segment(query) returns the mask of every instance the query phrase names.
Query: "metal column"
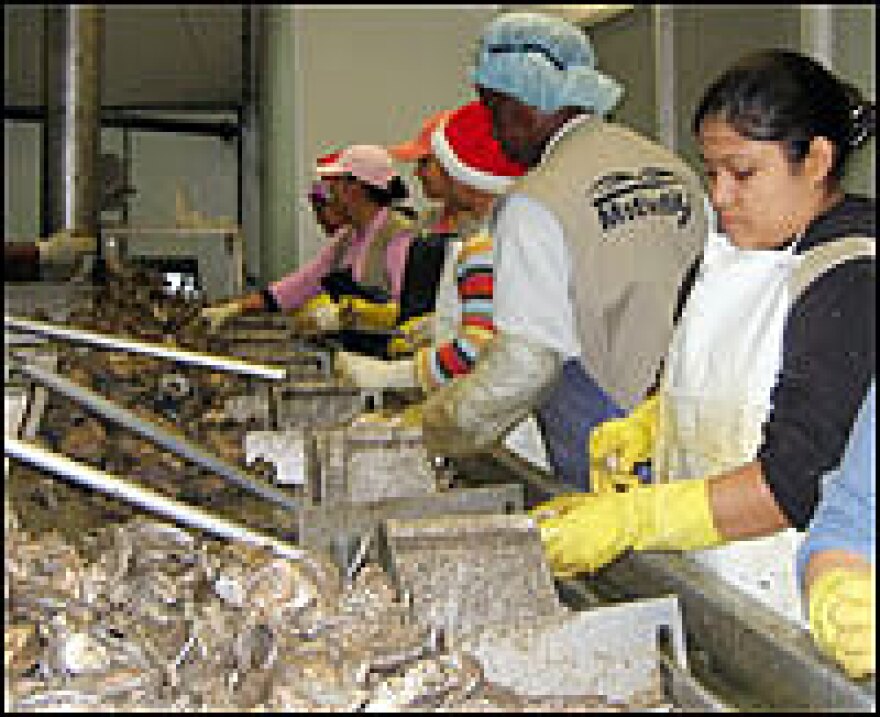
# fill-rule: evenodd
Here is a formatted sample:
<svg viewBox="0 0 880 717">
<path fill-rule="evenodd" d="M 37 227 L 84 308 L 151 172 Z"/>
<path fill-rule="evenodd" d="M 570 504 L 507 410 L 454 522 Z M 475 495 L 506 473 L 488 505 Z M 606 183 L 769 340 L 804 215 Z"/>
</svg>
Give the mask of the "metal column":
<svg viewBox="0 0 880 717">
<path fill-rule="evenodd" d="M 100 6 L 66 5 L 62 6 L 47 6 L 45 10 L 45 102 L 47 118 L 43 131 L 43 159 L 42 234 L 46 236 L 64 230 L 76 235 L 93 236 L 97 234 L 99 219 L 99 191 L 98 162 L 100 146 L 101 75 L 103 47 L 103 10 Z"/>
</svg>

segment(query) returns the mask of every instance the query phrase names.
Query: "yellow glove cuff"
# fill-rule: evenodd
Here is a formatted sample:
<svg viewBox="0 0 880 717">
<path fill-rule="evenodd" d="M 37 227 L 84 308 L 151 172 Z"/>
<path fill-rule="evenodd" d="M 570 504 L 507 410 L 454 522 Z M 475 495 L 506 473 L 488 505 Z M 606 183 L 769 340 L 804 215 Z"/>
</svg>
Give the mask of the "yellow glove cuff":
<svg viewBox="0 0 880 717">
<path fill-rule="evenodd" d="M 303 312 L 307 312 L 316 308 L 334 303 L 331 297 L 325 293 L 321 293 L 308 300 L 301 308 Z"/>
<path fill-rule="evenodd" d="M 823 572 L 810 586 L 808 606 L 810 629 L 819 648 L 838 663 L 851 678 L 859 678 L 875 671 L 875 610 L 874 587 L 871 574 L 867 571 L 836 567 Z"/>
<path fill-rule="evenodd" d="M 392 338 L 388 345 L 388 355 L 393 358 L 413 353 L 414 351 L 414 347 L 406 338 L 397 336 Z"/>
<path fill-rule="evenodd" d="M 632 547 L 638 550 L 688 550 L 714 547 L 727 541 L 716 530 L 708 495 L 708 479 L 674 480 L 668 483 L 635 487 L 625 495 L 632 496 L 636 529 Z"/>
<path fill-rule="evenodd" d="M 433 315 L 431 314 L 423 314 L 409 319 L 398 327 L 408 338 L 414 335 L 418 336 L 422 334 L 425 325 Z"/>
<path fill-rule="evenodd" d="M 626 473 L 631 471 L 636 463 L 649 460 L 652 454 L 659 407 L 659 397 L 655 394 L 638 405 L 625 417 L 608 420 L 593 429 L 589 436 L 589 451 L 591 467 L 591 480 L 594 485 L 602 485 L 603 475 L 592 476 L 592 473 L 614 471 Z"/>
<path fill-rule="evenodd" d="M 647 398 L 633 409 L 631 416 L 632 420 L 636 421 L 645 428 L 644 429 L 650 433 L 652 443 L 655 436 L 659 413 L 659 394 L 655 393 Z"/>
<path fill-rule="evenodd" d="M 587 501 L 591 500 L 590 494 L 580 493 L 573 493 L 559 495 L 535 506 L 528 511 L 529 515 L 533 518 L 538 521 L 561 516 L 582 505 Z"/>
<path fill-rule="evenodd" d="M 422 404 L 418 403 L 407 407 L 400 415 L 400 426 L 407 428 L 421 428 L 422 424 Z"/>
<path fill-rule="evenodd" d="M 398 306 L 395 302 L 377 303 L 367 301 L 358 297 L 349 297 L 345 303 L 345 309 L 352 314 L 359 328 L 390 329 L 395 325 L 398 314 Z"/>
<path fill-rule="evenodd" d="M 632 473 L 624 473 L 608 471 L 594 465 L 591 469 L 590 476 L 590 482 L 591 492 L 595 494 L 617 492 L 626 492 L 642 484 L 638 476 Z"/>
</svg>

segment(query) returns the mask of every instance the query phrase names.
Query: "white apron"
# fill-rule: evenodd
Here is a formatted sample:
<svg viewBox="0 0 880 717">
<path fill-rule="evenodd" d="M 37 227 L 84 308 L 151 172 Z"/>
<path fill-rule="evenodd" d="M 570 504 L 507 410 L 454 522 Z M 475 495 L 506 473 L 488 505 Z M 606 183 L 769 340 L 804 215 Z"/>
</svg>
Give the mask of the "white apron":
<svg viewBox="0 0 880 717">
<path fill-rule="evenodd" d="M 771 406 L 770 398 L 781 364 L 783 326 L 791 305 L 789 280 L 801 259 L 790 246 L 787 250 L 742 250 L 733 245 L 723 235 L 711 233 L 706 244 L 702 268 L 671 342 L 663 384 L 654 459 L 655 473 L 658 481 L 695 478 L 722 473 L 754 460 L 761 441 L 762 426 Z M 775 535 L 691 553 L 694 559 L 788 619 L 804 625 L 794 569 L 795 554 L 803 536 L 792 528 Z"/>
</svg>

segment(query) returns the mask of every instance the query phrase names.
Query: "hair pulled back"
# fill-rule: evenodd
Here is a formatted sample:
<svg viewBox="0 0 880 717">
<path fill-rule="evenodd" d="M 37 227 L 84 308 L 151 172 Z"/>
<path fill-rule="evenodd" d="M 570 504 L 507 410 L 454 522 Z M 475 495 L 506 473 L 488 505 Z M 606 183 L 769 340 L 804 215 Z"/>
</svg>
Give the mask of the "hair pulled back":
<svg viewBox="0 0 880 717">
<path fill-rule="evenodd" d="M 835 153 L 829 175 L 832 180 L 839 180 L 843 175 L 845 164 L 854 150 L 866 143 L 875 132 L 875 104 L 864 99 L 856 88 L 836 77 L 818 62 L 797 52 L 773 49 L 752 53 L 744 57 L 725 72 L 707 89 L 695 112 L 692 129 L 697 135 L 706 117 L 717 117 L 728 123 L 741 135 L 752 140 L 781 142 L 791 163 L 800 163 L 808 153 L 811 142 L 816 137 L 825 137 L 834 145 Z"/>
</svg>

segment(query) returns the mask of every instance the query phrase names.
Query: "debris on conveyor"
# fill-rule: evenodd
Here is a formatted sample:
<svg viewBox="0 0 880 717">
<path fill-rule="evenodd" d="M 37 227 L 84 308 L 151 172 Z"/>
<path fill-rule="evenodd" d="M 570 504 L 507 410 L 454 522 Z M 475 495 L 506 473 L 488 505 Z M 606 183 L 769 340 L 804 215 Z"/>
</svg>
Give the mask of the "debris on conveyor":
<svg viewBox="0 0 880 717">
<path fill-rule="evenodd" d="M 37 537 L 21 529 L 8 501 L 5 518 L 5 708 L 16 711 L 70 708 L 106 711 L 132 710 L 354 710 L 523 711 L 627 709 L 634 706 L 599 696 L 524 696 L 489 679 L 477 657 L 446 643 L 442 633 L 419 624 L 406 601 L 400 599 L 388 574 L 370 562 L 345 578 L 333 562 L 319 553 L 309 553 L 301 560 L 288 560 L 265 550 L 198 537 L 172 525 L 139 518 L 95 531 L 79 550 L 53 532 Z M 665 707 L 662 701 L 639 706 Z"/>
</svg>

